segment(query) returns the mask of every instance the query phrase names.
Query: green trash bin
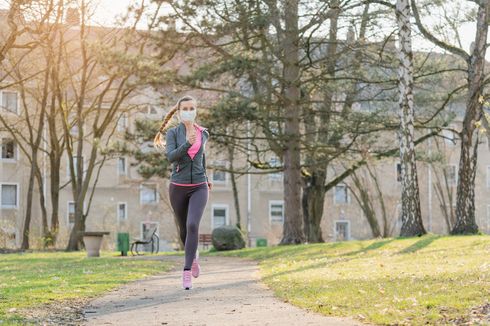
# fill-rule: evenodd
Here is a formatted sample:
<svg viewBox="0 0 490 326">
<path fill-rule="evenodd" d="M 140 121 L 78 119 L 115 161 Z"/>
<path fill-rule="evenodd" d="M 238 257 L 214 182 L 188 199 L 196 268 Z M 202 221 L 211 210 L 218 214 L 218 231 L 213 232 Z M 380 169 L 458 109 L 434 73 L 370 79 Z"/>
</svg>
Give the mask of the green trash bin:
<svg viewBox="0 0 490 326">
<path fill-rule="evenodd" d="M 257 238 L 256 241 L 256 247 L 267 247 L 267 239 L 263 238 Z"/>
<path fill-rule="evenodd" d="M 117 250 L 121 252 L 121 256 L 127 256 L 127 254 L 129 250 L 129 233 L 118 233 L 117 236 Z"/>
</svg>

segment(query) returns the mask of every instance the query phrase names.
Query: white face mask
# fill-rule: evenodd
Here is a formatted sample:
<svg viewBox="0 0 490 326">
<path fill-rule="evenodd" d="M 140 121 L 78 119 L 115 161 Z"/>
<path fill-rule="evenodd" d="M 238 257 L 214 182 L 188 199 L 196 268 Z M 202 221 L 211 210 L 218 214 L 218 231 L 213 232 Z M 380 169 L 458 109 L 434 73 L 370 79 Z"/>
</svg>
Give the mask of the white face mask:
<svg viewBox="0 0 490 326">
<path fill-rule="evenodd" d="M 191 110 L 193 111 L 182 111 L 180 112 L 180 116 L 182 121 L 188 121 L 193 122 L 195 120 L 196 114 L 197 113 L 196 110 Z"/>
</svg>

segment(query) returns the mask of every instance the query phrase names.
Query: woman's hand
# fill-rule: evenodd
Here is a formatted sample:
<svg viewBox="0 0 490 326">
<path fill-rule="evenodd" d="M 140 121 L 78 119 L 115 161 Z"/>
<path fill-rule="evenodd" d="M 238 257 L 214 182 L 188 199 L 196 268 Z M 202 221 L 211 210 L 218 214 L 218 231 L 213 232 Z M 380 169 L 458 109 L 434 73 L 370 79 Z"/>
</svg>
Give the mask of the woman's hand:
<svg viewBox="0 0 490 326">
<path fill-rule="evenodd" d="M 207 182 L 209 190 L 211 190 L 213 185 L 213 183 L 208 181 L 208 184 Z"/>
<path fill-rule="evenodd" d="M 194 143 L 196 140 L 196 131 L 192 122 L 186 122 L 188 121 L 184 122 L 186 129 L 186 137 L 190 144 L 194 144 Z"/>
</svg>

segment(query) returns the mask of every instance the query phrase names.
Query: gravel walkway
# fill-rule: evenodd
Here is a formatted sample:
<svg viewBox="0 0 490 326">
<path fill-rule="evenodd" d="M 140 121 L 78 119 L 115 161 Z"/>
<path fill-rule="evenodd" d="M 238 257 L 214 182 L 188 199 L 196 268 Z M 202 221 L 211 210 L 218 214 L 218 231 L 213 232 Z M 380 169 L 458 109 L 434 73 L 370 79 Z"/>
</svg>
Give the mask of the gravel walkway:
<svg viewBox="0 0 490 326">
<path fill-rule="evenodd" d="M 179 262 L 171 272 L 154 276 L 128 284 L 93 301 L 85 308 L 84 313 L 88 325 L 280 325 L 360 325 L 360 323 L 349 319 L 328 317 L 298 308 L 274 297 L 272 291 L 260 282 L 257 262 L 238 258 L 218 257 L 201 257 L 201 274 L 197 279 L 193 278 L 193 289 L 184 291 L 181 287 L 181 261 L 184 257 L 170 257 L 166 256 L 158 259 L 175 259 Z"/>
</svg>

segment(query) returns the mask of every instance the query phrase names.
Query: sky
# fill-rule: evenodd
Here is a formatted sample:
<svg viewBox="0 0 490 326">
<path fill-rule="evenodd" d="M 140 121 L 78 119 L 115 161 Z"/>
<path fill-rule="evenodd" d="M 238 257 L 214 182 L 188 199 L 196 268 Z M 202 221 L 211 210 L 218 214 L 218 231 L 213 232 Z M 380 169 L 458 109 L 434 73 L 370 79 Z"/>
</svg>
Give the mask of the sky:
<svg viewBox="0 0 490 326">
<path fill-rule="evenodd" d="M 123 14 L 126 10 L 129 3 L 134 0 L 100 0 L 100 8 L 95 19 L 99 24 L 111 24 L 115 16 Z M 471 42 L 475 34 L 475 23 L 471 24 L 464 24 L 460 29 L 460 33 L 463 48 L 469 53 Z M 415 37 L 413 41 L 413 46 L 414 50 L 434 51 L 441 52 L 441 50 L 436 47 L 430 42 L 420 37 Z M 423 22 L 430 24 L 431 20 L 426 17 Z M 487 59 L 490 59 L 490 51 L 487 51 Z"/>
<path fill-rule="evenodd" d="M 129 4 L 136 0 L 92 0 L 99 2 L 97 10 L 93 19 L 96 25 L 113 25 L 116 17 L 125 13 Z M 463 47 L 468 53 L 470 48 L 471 42 L 474 37 L 476 28 L 474 23 L 470 23 L 463 25 L 460 29 L 460 33 Z M 421 37 L 414 36 L 413 45 L 414 50 L 432 51 L 441 52 L 441 50 L 428 41 Z M 430 17 L 425 17 L 423 22 L 429 25 L 438 19 L 434 16 L 434 18 Z M 0 8 L 5 7 L 9 0 L 0 0 Z M 490 59 L 490 51 L 487 51 L 487 59 Z M 148 3 L 152 0 L 144 0 Z M 144 24 L 140 27 L 144 28 Z"/>
<path fill-rule="evenodd" d="M 99 9 L 96 14 L 95 18 L 99 23 L 104 24 L 104 22 L 108 24 L 112 23 L 114 16 L 122 14 L 126 11 L 129 1 L 125 0 L 100 0 Z"/>
</svg>

